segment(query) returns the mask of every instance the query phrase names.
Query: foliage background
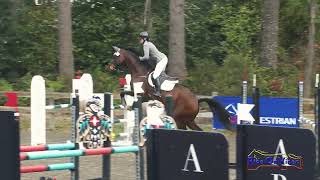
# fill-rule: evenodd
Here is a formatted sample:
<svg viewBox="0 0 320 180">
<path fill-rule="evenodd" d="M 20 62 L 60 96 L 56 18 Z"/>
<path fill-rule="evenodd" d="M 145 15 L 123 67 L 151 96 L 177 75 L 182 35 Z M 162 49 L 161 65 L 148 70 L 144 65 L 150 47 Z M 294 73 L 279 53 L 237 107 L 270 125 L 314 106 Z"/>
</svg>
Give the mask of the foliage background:
<svg viewBox="0 0 320 180">
<path fill-rule="evenodd" d="M 182 83 L 190 87 L 198 94 L 210 94 L 215 91 L 222 95 L 238 95 L 241 91 L 241 80 L 248 78 L 250 83 L 253 74 L 257 74 L 259 86 L 263 95 L 284 96 L 296 96 L 296 85 L 304 66 L 309 20 L 308 0 L 281 0 L 280 19 L 280 27 L 279 68 L 276 70 L 260 67 L 257 63 L 259 52 L 259 37 L 261 21 L 260 0 L 227 0 L 186 0 L 186 46 L 188 78 Z M 49 88 L 55 91 L 63 91 L 67 89 L 58 77 L 57 7 L 54 2 L 36 6 L 30 1 L 18 1 L 14 7 L 10 1 L 0 1 L 0 90 L 29 90 L 31 76 L 39 74 L 45 77 Z M 78 0 L 73 3 L 72 11 L 73 21 L 73 35 L 75 68 L 93 75 L 95 92 L 119 91 L 117 79 L 122 74 L 118 72 L 109 72 L 104 70 L 104 65 L 111 60 L 111 45 L 134 48 L 141 51 L 137 38 L 139 32 L 143 30 L 143 20 L 144 0 Z M 163 53 L 168 53 L 169 9 L 169 0 L 152 1 L 152 40 Z M 317 45 L 320 38 L 317 27 Z M 317 26 L 319 21 L 319 16 L 317 16 Z"/>
</svg>

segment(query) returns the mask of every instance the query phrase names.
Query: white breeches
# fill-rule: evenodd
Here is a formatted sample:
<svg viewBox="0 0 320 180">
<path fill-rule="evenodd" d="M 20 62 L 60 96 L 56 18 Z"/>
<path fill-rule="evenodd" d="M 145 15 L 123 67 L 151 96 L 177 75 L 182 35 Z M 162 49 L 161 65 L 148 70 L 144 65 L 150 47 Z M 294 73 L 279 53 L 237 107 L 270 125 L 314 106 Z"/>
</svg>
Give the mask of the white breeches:
<svg viewBox="0 0 320 180">
<path fill-rule="evenodd" d="M 165 71 L 168 61 L 167 57 L 165 57 L 159 61 L 156 66 L 154 71 L 153 76 L 154 79 L 158 78 L 163 71 Z"/>
</svg>

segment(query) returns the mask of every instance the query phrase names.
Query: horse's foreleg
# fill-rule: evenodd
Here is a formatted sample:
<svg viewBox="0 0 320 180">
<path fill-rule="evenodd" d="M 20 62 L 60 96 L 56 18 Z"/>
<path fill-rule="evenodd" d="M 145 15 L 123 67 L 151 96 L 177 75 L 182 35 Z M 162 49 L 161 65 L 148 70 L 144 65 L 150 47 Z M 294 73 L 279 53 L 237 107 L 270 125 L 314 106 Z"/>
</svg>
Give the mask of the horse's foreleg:
<svg viewBox="0 0 320 180">
<path fill-rule="evenodd" d="M 203 129 L 198 126 L 194 121 L 195 120 L 189 120 L 188 122 L 187 120 L 187 125 L 190 129 L 198 131 L 203 131 Z"/>
<path fill-rule="evenodd" d="M 176 125 L 178 129 L 187 130 L 186 122 L 185 124 L 184 122 L 179 120 L 179 118 L 175 118 L 174 121 L 175 119 Z"/>
</svg>

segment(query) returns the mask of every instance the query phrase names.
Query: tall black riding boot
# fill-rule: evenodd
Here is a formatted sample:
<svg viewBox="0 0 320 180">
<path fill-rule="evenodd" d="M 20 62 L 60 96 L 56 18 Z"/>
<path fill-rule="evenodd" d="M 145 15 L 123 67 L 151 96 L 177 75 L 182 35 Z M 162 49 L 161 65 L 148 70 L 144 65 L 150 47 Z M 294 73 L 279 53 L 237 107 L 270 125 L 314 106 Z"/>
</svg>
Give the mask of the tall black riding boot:
<svg viewBox="0 0 320 180">
<path fill-rule="evenodd" d="M 157 96 L 161 96 L 160 82 L 159 78 L 153 79 L 152 77 L 153 81 L 153 82 L 155 86 L 155 91 L 154 95 Z"/>
</svg>

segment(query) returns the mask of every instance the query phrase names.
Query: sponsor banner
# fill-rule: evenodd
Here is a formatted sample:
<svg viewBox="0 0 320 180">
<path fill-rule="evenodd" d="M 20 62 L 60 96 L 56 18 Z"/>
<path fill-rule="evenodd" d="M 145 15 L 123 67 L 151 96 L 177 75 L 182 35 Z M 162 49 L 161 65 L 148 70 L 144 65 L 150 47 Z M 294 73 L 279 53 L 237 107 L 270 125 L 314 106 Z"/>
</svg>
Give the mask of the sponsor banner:
<svg viewBox="0 0 320 180">
<path fill-rule="evenodd" d="M 148 176 L 148 180 L 229 180 L 229 175 L 228 144 L 224 135 L 218 133 L 204 132 L 160 129 L 151 129 L 148 135 L 148 140 L 146 143 L 147 148 Z"/>
<path fill-rule="evenodd" d="M 299 127 L 298 119 L 299 117 L 298 107 L 299 103 L 298 98 L 288 98 L 268 97 L 260 97 L 260 109 L 259 107 L 260 115 L 259 124 L 262 125 L 270 126 L 293 127 Z M 231 122 L 236 125 L 237 119 L 237 103 L 242 103 L 241 97 L 237 96 L 217 96 L 213 98 L 223 104 L 226 109 L 231 115 Z M 217 129 L 224 129 L 224 127 L 219 121 L 219 117 L 214 113 L 213 122 L 213 127 Z M 248 96 L 247 103 L 252 105 L 252 98 Z"/>
<path fill-rule="evenodd" d="M 252 125 L 238 125 L 237 128 L 237 174 L 237 178 L 244 180 L 299 180 L 306 179 L 310 180 L 314 179 L 315 171 L 316 152 L 315 149 L 316 140 L 313 132 L 307 129 L 293 128 L 288 128 L 272 127 Z"/>
</svg>

